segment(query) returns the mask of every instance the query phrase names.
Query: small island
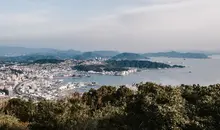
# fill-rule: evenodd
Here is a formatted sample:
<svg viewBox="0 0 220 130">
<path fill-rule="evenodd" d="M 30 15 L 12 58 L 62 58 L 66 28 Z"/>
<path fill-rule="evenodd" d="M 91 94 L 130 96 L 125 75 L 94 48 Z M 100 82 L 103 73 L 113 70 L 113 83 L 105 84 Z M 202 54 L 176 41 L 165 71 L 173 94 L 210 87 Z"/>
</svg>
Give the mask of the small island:
<svg viewBox="0 0 220 130">
<path fill-rule="evenodd" d="M 109 61 L 105 61 L 105 63 L 101 64 L 83 64 L 77 65 L 73 67 L 72 68 L 72 69 L 76 69 L 77 71 L 81 71 L 95 73 L 103 74 L 118 75 L 126 75 L 130 73 L 136 72 L 138 68 L 139 69 L 157 69 L 174 68 L 184 68 L 184 66 L 178 65 L 170 65 L 163 63 L 147 61 L 139 60 L 107 60 Z"/>
<path fill-rule="evenodd" d="M 184 68 L 184 66 L 177 65 L 173 65 L 173 66 L 168 64 L 157 62 L 148 61 L 138 60 L 109 60 L 107 61 L 108 65 L 120 67 L 131 67 L 145 69 L 152 69 L 167 68 Z"/>
<path fill-rule="evenodd" d="M 75 69 L 79 71 L 84 71 L 88 72 L 89 71 L 99 72 L 108 71 L 106 72 L 115 71 L 126 71 L 130 69 L 122 67 L 117 67 L 106 65 L 78 65 L 72 68 Z"/>
</svg>

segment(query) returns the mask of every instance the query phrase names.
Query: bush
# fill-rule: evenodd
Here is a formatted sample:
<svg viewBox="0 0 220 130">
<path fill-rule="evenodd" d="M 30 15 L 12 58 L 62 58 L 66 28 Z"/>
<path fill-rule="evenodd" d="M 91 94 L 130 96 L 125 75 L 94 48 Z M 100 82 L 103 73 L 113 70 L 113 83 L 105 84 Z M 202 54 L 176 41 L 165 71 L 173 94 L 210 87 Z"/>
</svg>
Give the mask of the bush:
<svg viewBox="0 0 220 130">
<path fill-rule="evenodd" d="M 26 128 L 28 124 L 29 130 L 68 130 L 103 129 L 128 130 L 137 129 L 160 130 L 216 130 L 220 129 L 220 113 L 219 115 L 220 107 L 220 85 L 202 86 L 198 85 L 164 86 L 153 83 L 146 83 L 137 85 L 137 91 L 135 92 L 123 86 L 118 88 L 109 86 L 104 86 L 96 90 L 92 89 L 81 96 L 76 93 L 71 97 L 57 101 L 48 101 L 44 100 L 34 104 L 32 101 L 24 101 L 20 99 L 10 99 L 4 110 L 5 114 L 3 118 L 7 117 L 6 122 L 1 123 L 1 129 L 11 129 L 20 126 L 17 128 Z M 31 122 L 29 124 L 20 122 L 20 120 L 24 122 Z M 11 124 L 15 124 L 13 128 Z"/>
<path fill-rule="evenodd" d="M 0 129 L 3 130 L 27 130 L 28 123 L 24 123 L 19 121 L 20 120 L 12 116 L 6 115 L 2 115 L 1 113 L 0 118 Z"/>
<path fill-rule="evenodd" d="M 11 99 L 10 101 L 9 99 L 7 106 L 5 108 L 5 113 L 11 115 L 12 115 L 18 118 L 22 121 L 24 122 L 33 121 L 33 116 L 35 111 L 35 107 L 36 107 L 34 103 L 31 101 L 26 101 L 19 99 Z"/>
</svg>

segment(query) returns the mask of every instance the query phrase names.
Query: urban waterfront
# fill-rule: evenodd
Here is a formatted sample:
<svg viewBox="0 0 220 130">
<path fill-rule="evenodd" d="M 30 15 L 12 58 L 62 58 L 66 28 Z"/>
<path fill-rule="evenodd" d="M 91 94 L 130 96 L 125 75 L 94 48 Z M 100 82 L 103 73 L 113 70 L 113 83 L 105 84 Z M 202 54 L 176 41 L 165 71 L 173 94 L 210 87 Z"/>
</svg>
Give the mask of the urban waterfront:
<svg viewBox="0 0 220 130">
<path fill-rule="evenodd" d="M 193 59 L 171 58 L 151 58 L 152 61 L 157 61 L 172 64 L 179 64 L 187 66 L 184 68 L 161 69 L 159 69 L 145 70 L 140 72 L 132 73 L 126 76 L 121 76 L 101 75 L 95 74 L 90 77 L 74 78 L 67 78 L 63 79 L 65 83 L 66 82 L 95 82 L 101 85 L 112 85 L 116 86 L 129 84 L 130 85 L 134 83 L 147 82 L 152 82 L 159 83 L 167 85 L 193 84 L 196 84 L 207 85 L 220 83 L 220 70 L 216 68 L 220 67 L 220 58 L 216 56 L 210 59 Z"/>
<path fill-rule="evenodd" d="M 128 67 L 127 69 L 123 69 L 119 71 L 88 71 L 82 71 L 75 68 L 77 66 L 82 68 L 80 69 L 87 69 L 86 67 L 92 67 L 88 69 L 98 69 L 96 67 L 100 67 L 106 66 L 106 60 L 94 60 L 85 60 L 81 61 L 67 60 L 63 62 L 59 63 L 29 64 L 19 64 L 11 65 L 7 66 L 3 65 L 0 70 L 0 74 L 1 78 L 0 82 L 1 90 L 1 97 L 9 97 L 13 98 L 16 97 L 28 99 L 30 98 L 36 100 L 42 99 L 46 99 L 50 100 L 59 99 L 70 95 L 75 92 L 83 93 L 88 91 L 92 88 L 97 89 L 104 85 L 110 86 L 114 86 L 118 87 L 124 85 L 129 88 L 136 89 L 135 85 L 141 83 L 152 82 L 164 85 L 169 85 L 176 86 L 182 84 L 192 85 L 193 84 L 207 85 L 220 83 L 220 70 L 216 68 L 220 67 L 220 59 L 218 56 L 214 56 L 206 59 L 174 58 L 152 58 L 145 61 L 121 61 L 119 62 L 126 66 L 125 62 L 132 66 L 131 62 L 132 63 L 140 63 L 152 65 L 162 65 L 160 66 L 150 66 L 155 68 L 153 69 L 148 69 L 139 67 Z M 183 67 L 171 67 L 176 65 L 185 66 Z M 108 67 L 112 70 L 114 68 Z"/>
</svg>

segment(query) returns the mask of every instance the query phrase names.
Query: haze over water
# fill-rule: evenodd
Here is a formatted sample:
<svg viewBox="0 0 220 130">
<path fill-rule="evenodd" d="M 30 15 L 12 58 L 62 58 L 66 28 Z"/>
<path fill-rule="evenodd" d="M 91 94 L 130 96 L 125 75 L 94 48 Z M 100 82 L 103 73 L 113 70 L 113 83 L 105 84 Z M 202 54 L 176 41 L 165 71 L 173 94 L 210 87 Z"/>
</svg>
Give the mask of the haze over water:
<svg viewBox="0 0 220 130">
<path fill-rule="evenodd" d="M 91 77 L 87 77 L 79 79 L 71 79 L 73 78 L 66 79 L 63 81 L 70 82 L 96 82 L 101 85 L 123 85 L 136 83 L 145 82 L 152 82 L 159 83 L 167 85 L 171 85 L 190 84 L 194 84 L 207 85 L 220 83 L 220 69 L 218 69 L 220 65 L 220 56 L 213 56 L 213 58 L 211 59 L 185 59 L 185 60 L 181 58 L 153 58 L 150 60 L 161 62 L 173 64 L 177 64 L 186 66 L 186 68 L 178 69 L 180 68 L 172 69 L 160 69 L 148 70 L 131 74 L 127 76 L 119 76 L 97 75 L 92 75 Z"/>
</svg>

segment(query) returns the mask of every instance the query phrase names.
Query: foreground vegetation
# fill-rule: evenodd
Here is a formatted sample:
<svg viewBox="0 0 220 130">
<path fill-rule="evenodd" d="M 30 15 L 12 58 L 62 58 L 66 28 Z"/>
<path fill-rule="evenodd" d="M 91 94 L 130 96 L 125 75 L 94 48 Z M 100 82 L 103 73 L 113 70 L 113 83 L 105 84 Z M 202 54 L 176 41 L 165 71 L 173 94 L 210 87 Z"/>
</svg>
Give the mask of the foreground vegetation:
<svg viewBox="0 0 220 130">
<path fill-rule="evenodd" d="M 108 86 L 104 86 L 97 90 L 92 90 L 82 95 L 76 93 L 65 99 L 58 101 L 47 101 L 45 100 L 35 103 L 31 101 L 25 101 L 18 99 L 12 99 L 3 105 L 1 110 L 0 121 L 0 129 L 15 130 L 19 129 L 24 130 L 28 129 L 33 130 L 91 130 L 95 129 L 124 130 L 172 130 L 220 130 L 220 85 L 201 86 L 197 85 L 190 86 L 186 85 L 182 85 L 177 87 L 168 86 L 164 86 L 152 83 L 146 83 L 137 85 L 137 91 L 133 91 L 123 86 L 117 89 L 114 87 Z"/>
</svg>

